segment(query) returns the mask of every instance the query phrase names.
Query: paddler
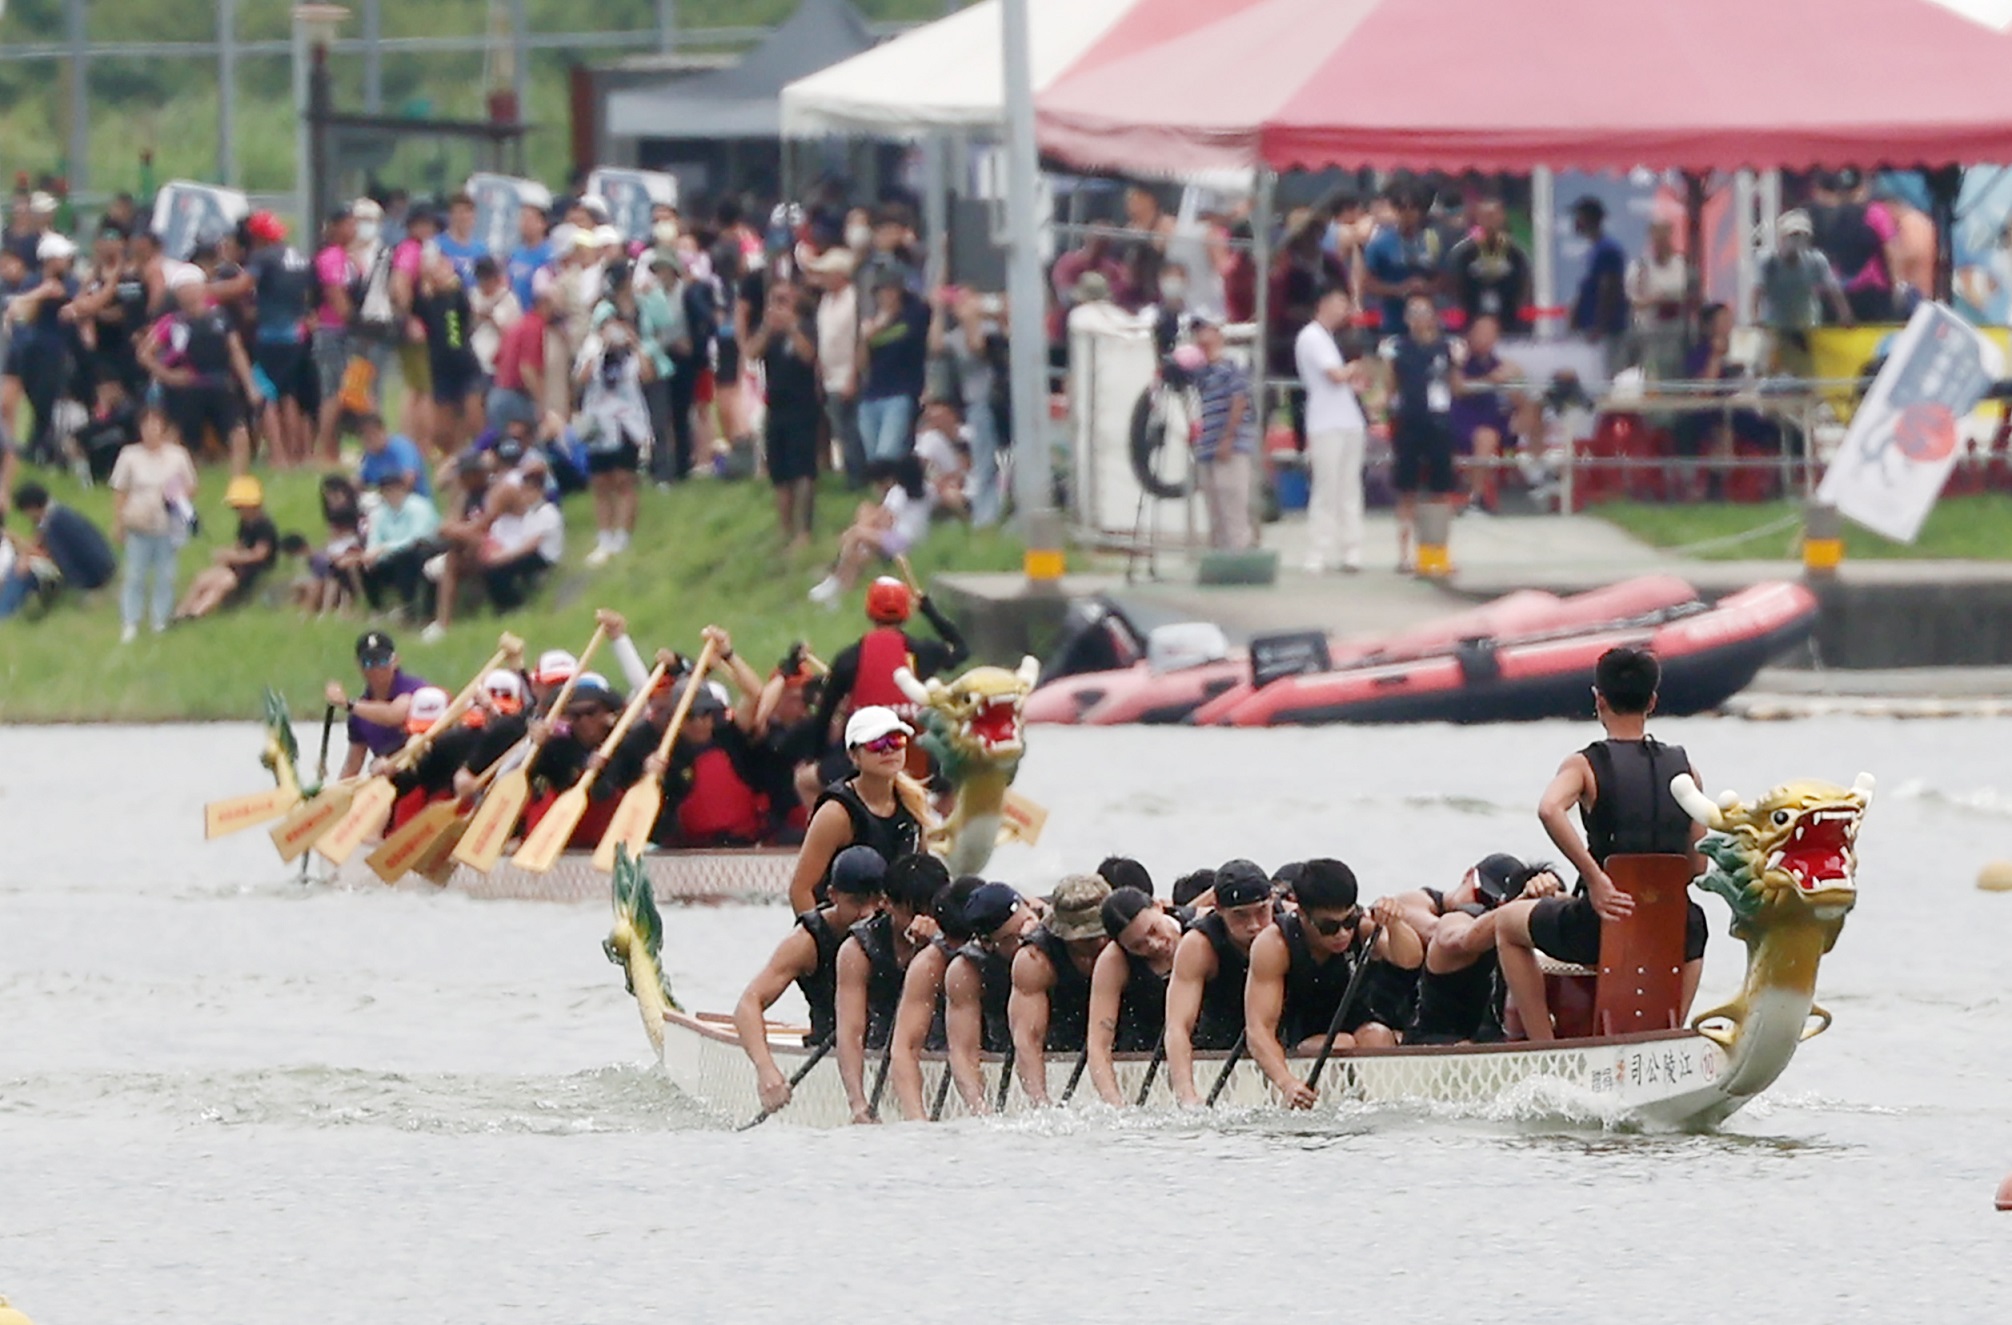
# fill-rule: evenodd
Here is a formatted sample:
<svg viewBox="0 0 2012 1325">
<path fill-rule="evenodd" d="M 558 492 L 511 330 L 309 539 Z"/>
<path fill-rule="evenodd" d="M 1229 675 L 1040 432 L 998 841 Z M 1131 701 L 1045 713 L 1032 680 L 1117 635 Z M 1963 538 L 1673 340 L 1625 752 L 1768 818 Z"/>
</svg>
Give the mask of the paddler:
<svg viewBox="0 0 2012 1325">
<path fill-rule="evenodd" d="M 416 761 L 392 776 L 392 784 L 399 797 L 394 803 L 386 832 L 393 832 L 435 800 L 450 799 L 455 793 L 455 776 L 481 737 L 473 717 L 481 711 L 472 707 L 459 720 L 438 735 Z M 410 738 L 426 732 L 446 713 L 452 701 L 445 690 L 427 685 L 412 694 L 406 727 Z"/>
<path fill-rule="evenodd" d="M 968 1113 L 976 1115 L 990 1113 L 980 1065 L 980 1052 L 1003 1053 L 1013 1044 L 1009 1015 L 1015 960 L 1041 921 L 1038 914 L 1011 885 L 989 882 L 974 891 L 964 907 L 964 921 L 973 938 L 951 960 L 944 977 L 944 1002 L 948 1057 L 955 1085 Z"/>
<path fill-rule="evenodd" d="M 1660 665 L 1649 651 L 1626 646 L 1609 649 L 1596 661 L 1595 710 L 1606 737 L 1566 757 L 1543 796 L 1538 815 L 1550 838 L 1580 875 L 1574 895 L 1515 902 L 1505 909 L 1497 927 L 1497 948 L 1503 976 L 1528 1040 L 1546 1043 L 1555 1037 L 1536 949 L 1564 962 L 1598 966 L 1603 919 L 1624 920 L 1634 911 L 1634 899 L 1615 886 L 1604 870 L 1607 859 L 1616 854 L 1677 854 L 1689 857 L 1693 878 L 1706 867 L 1695 846 L 1705 831 L 1676 801 L 1669 783 L 1684 772 L 1703 785 L 1683 747 L 1662 744 L 1646 732 L 1646 722 L 1656 707 Z M 1688 903 L 1679 1021 L 1687 1019 L 1701 974 L 1708 929 L 1702 907 Z M 1569 817 L 1576 806 L 1586 829 L 1583 840 Z"/>
<path fill-rule="evenodd" d="M 768 838 L 771 820 L 768 797 L 756 788 L 755 754 L 747 735 L 762 684 L 750 666 L 734 652 L 728 632 L 716 626 L 706 626 L 703 636 L 715 646 L 715 664 L 730 673 L 743 696 L 740 709 L 730 709 L 715 682 L 687 676 L 668 693 L 665 711 L 631 733 L 627 746 L 639 743 L 648 752 L 644 770 L 661 773 L 666 798 L 654 841 L 684 848 L 754 846 Z M 666 723 L 693 684 L 698 687 L 668 760 L 660 763 L 654 753 Z"/>
<path fill-rule="evenodd" d="M 1250 1055 L 1291 1108 L 1310 1108 L 1318 1096 L 1288 1064 L 1289 1049 L 1317 1053 L 1338 1010 L 1343 1012 L 1335 1049 L 1395 1047 L 1396 1031 L 1376 1020 L 1365 999 L 1359 997 L 1354 1008 L 1341 1009 L 1356 966 L 1355 947 L 1373 931 L 1372 920 L 1382 928 L 1365 959 L 1414 973 L 1423 962 L 1423 946 L 1391 898 L 1381 899 L 1368 917 L 1357 903 L 1358 883 L 1350 868 L 1338 860 L 1319 858 L 1305 861 L 1293 886 L 1298 910 L 1280 917 L 1276 926 L 1252 944 L 1245 1009 L 1245 1031 Z"/>
<path fill-rule="evenodd" d="M 952 622 L 937 609 L 927 594 L 916 596 L 902 580 L 881 576 L 868 587 L 865 609 L 873 625 L 860 640 L 840 651 L 833 659 L 816 714 L 816 729 L 825 740 L 837 715 L 875 705 L 903 711 L 913 703 L 894 681 L 896 671 L 904 667 L 922 681 L 958 666 L 969 657 L 969 648 Z M 919 609 L 940 639 L 915 638 L 903 628 L 913 611 Z"/>
<path fill-rule="evenodd" d="M 790 902 L 799 914 L 814 906 L 832 860 L 848 845 L 872 846 L 889 863 L 921 849 L 921 828 L 927 813 L 924 790 L 904 774 L 908 745 L 914 730 L 888 707 L 870 706 L 856 710 L 846 723 L 845 746 L 856 770 L 851 777 L 829 783 L 814 809 L 790 886 Z"/>
<path fill-rule="evenodd" d="M 769 1050 L 765 1014 L 792 982 L 800 988 L 808 1007 L 810 1028 L 804 1043 L 821 1046 L 836 1030 L 837 958 L 853 926 L 869 918 L 879 907 L 887 869 L 884 859 L 867 847 L 854 847 L 841 852 L 831 871 L 829 903 L 796 916 L 796 924 L 742 994 L 732 1015 L 740 1044 L 755 1068 L 761 1108 L 773 1112 L 787 1105 L 793 1090 Z"/>
<path fill-rule="evenodd" d="M 965 918 L 965 909 L 972 895 L 986 884 L 976 876 L 962 876 L 940 890 L 929 908 L 939 931 L 913 955 L 905 974 L 890 1049 L 890 1076 L 903 1119 L 922 1122 L 929 1118 L 920 1057 L 925 1050 L 942 1049 L 947 1041 L 943 989 L 948 967 L 961 947 L 973 937 Z"/>
<path fill-rule="evenodd" d="M 903 991 L 906 973 L 915 957 L 940 930 L 930 917 L 931 903 L 950 881 L 941 859 L 920 853 L 901 858 L 887 869 L 881 911 L 854 925 L 838 955 L 836 1013 L 838 1070 L 854 1123 L 878 1122 L 873 1100 L 864 1081 L 867 1052 L 888 1049 Z M 892 1065 L 883 1060 L 882 1073 Z"/>
<path fill-rule="evenodd" d="M 339 682 L 330 680 L 324 690 L 327 704 L 346 711 L 349 747 L 340 776 L 347 780 L 363 772 L 366 759 L 384 759 L 395 753 L 406 744 L 410 697 L 428 682 L 402 671 L 393 639 L 383 631 L 371 630 L 360 635 L 355 644 L 355 660 L 363 679 L 363 690 L 353 701 Z"/>
<path fill-rule="evenodd" d="M 1114 889 L 1100 907 L 1100 920 L 1113 942 L 1100 953 L 1092 978 L 1089 1014 L 1087 1067 L 1093 1087 L 1104 1102 L 1118 1108 L 1128 1103 L 1118 1089 L 1113 1052 L 1149 1052 L 1159 1048 L 1165 1029 L 1167 987 L 1185 928 L 1184 917 L 1164 908 L 1147 891 L 1129 886 Z"/>
<path fill-rule="evenodd" d="M 454 789 L 457 795 L 466 796 L 473 792 L 480 775 L 522 743 L 528 734 L 530 717 L 526 710 L 527 689 L 521 674 L 500 668 L 485 676 L 479 707 L 470 710 L 478 734 L 454 774 Z"/>
<path fill-rule="evenodd" d="M 1038 1107 L 1048 1104 L 1045 1053 L 1080 1054 L 1085 1047 L 1089 1028 L 1092 975 L 1109 940 L 1100 910 L 1112 887 L 1102 877 L 1092 874 L 1066 876 L 1052 894 L 1050 915 L 1029 930 L 1012 963 L 1008 1021 L 1015 1052 L 1015 1068 L 1030 1103 Z"/>
<path fill-rule="evenodd" d="M 1229 1050 L 1243 1036 L 1245 987 L 1252 944 L 1274 921 L 1273 887 L 1262 869 L 1249 860 L 1229 861 L 1214 872 L 1211 890 L 1201 896 L 1213 899 L 1213 910 L 1199 917 L 1178 945 L 1166 1000 L 1166 1059 L 1169 1083 L 1181 1105 L 1198 1106 L 1203 1102 L 1194 1080 L 1195 1050 Z"/>
<path fill-rule="evenodd" d="M 1427 888 L 1397 899 L 1408 921 L 1427 941 L 1425 962 L 1419 978 L 1416 1012 L 1404 1038 L 1406 1044 L 1450 1044 L 1500 1041 L 1501 1000 L 1494 938 L 1506 901 L 1555 895 L 1562 886 L 1547 864 L 1526 865 L 1514 856 L 1495 852 L 1467 870 L 1458 887 L 1444 892 Z M 1428 911 L 1421 930 L 1417 913 L 1421 899 Z"/>
<path fill-rule="evenodd" d="M 599 746 L 612 731 L 626 702 L 598 672 L 586 672 L 579 675 L 565 713 L 541 721 L 553 722 L 553 731 L 526 769 L 534 791 L 522 825 L 527 834 L 562 793 L 574 785 L 583 772 L 593 773 L 587 808 L 568 841 L 569 849 L 589 849 L 597 844 L 628 785 L 635 780 L 635 768 L 609 768 L 599 754 Z"/>
</svg>

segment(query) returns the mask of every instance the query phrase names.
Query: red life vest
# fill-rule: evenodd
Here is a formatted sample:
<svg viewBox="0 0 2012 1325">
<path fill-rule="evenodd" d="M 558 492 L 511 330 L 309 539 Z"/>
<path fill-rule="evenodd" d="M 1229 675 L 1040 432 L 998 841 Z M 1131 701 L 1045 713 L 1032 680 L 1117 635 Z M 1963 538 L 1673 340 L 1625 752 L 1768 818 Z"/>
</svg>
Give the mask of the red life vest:
<svg viewBox="0 0 2012 1325">
<path fill-rule="evenodd" d="M 868 631 L 860 640 L 857 672 L 851 696 L 854 709 L 881 704 L 904 712 L 911 702 L 895 683 L 894 676 L 897 669 L 914 665 L 909 642 L 904 632 L 895 626 L 881 626 Z"/>
<path fill-rule="evenodd" d="M 761 840 L 767 826 L 767 800 L 743 782 L 726 751 L 715 746 L 700 753 L 692 763 L 690 788 L 678 805 L 677 816 L 680 835 L 691 842 L 712 843 L 723 839 L 751 843 Z"/>
</svg>

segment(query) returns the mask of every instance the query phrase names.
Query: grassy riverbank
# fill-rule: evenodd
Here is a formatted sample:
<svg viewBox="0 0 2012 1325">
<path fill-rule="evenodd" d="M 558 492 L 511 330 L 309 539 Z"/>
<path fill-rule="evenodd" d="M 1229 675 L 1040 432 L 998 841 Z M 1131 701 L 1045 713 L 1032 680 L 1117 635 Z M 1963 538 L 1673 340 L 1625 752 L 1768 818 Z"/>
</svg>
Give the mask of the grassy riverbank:
<svg viewBox="0 0 2012 1325">
<path fill-rule="evenodd" d="M 462 619 L 439 644 L 422 644 L 417 626 L 391 625 L 407 668 L 454 689 L 494 650 L 498 631 L 507 628 L 525 639 L 528 649 L 579 648 L 591 632 L 594 608 L 604 605 L 625 612 L 645 653 L 662 646 L 694 651 L 704 624 L 722 623 L 760 670 L 801 637 L 827 658 L 862 629 L 858 590 L 834 613 L 812 606 L 805 597 L 858 501 L 832 480 L 819 496 L 817 553 L 791 557 L 780 547 L 767 485 L 699 480 L 667 493 L 645 492 L 634 550 L 598 571 L 585 570 L 580 559 L 593 547 L 592 508 L 584 495 L 567 499 L 568 556 L 532 605 L 505 619 L 482 613 Z M 266 684 L 281 689 L 298 715 L 318 714 L 322 685 L 330 677 L 354 683 L 351 649 L 362 618 L 307 619 L 284 606 L 284 587 L 299 568 L 285 563 L 267 578 L 275 597 L 121 646 L 116 587 L 64 600 L 44 619 L 0 622 L 0 722 L 208 720 L 250 718 Z M 923 580 L 940 571 L 1018 568 L 1021 548 L 1008 534 L 942 523 L 912 559 Z M 315 473 L 265 476 L 269 509 L 281 531 L 321 538 Z M 235 531 L 235 521 L 221 503 L 224 475 L 206 468 L 200 499 L 204 530 L 183 552 L 179 574 L 183 585 Z M 105 489 L 81 490 L 64 475 L 26 470 L 65 502 L 109 529 L 110 495 Z"/>
<path fill-rule="evenodd" d="M 1659 505 L 1614 502 L 1592 510 L 1647 543 L 1709 560 L 1800 559 L 1800 503 L 1777 502 L 1761 504 L 1721 504 Z M 2001 560 L 2012 558 L 2012 496 L 1989 494 L 1943 499 L 1935 508 L 1914 545 L 1893 542 L 1847 521 L 1843 527 L 1847 559 L 1960 559 Z"/>
</svg>

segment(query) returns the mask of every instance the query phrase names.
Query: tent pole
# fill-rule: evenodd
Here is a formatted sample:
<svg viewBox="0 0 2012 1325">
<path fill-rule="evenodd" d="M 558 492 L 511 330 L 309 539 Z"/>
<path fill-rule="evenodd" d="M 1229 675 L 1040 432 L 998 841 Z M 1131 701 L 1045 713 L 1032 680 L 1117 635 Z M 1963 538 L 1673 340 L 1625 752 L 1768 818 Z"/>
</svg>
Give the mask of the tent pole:
<svg viewBox="0 0 2012 1325">
<path fill-rule="evenodd" d="M 946 284 L 950 278 L 946 155 L 947 143 L 944 133 L 934 132 L 925 139 L 923 145 L 924 201 L 924 226 L 927 234 L 925 280 L 928 287 L 933 290 Z"/>
<path fill-rule="evenodd" d="M 1027 0 L 1004 0 L 1001 6 L 1007 181 L 1009 331 L 1015 500 L 1027 544 L 1026 561 L 1030 579 L 1052 580 L 1059 567 L 1060 537 L 1053 518 L 1048 394 L 1046 380 L 1046 308 L 1038 240 L 1038 163 Z"/>
<path fill-rule="evenodd" d="M 1937 244 L 1933 278 L 1934 285 L 1933 298 L 1944 303 L 1951 302 L 1953 294 L 1954 246 L 1954 223 L 1964 175 L 1963 168 L 1958 165 L 1948 165 L 1922 172 L 1930 193 L 1931 213 Z"/>
<path fill-rule="evenodd" d="M 1735 289 L 1735 324 L 1741 326 L 1749 325 L 1757 276 L 1757 259 L 1755 249 L 1756 217 L 1756 189 L 1754 172 L 1743 168 L 1735 173 L 1733 189 L 1734 241 L 1738 254 Z"/>
<path fill-rule="evenodd" d="M 1261 451 L 1263 434 L 1270 422 L 1270 268 L 1272 264 L 1272 235 L 1275 206 L 1276 171 L 1261 163 L 1256 172 L 1252 224 L 1252 260 L 1254 268 L 1254 310 L 1255 328 L 1252 357 Z"/>
<path fill-rule="evenodd" d="M 1707 196 L 1707 177 L 1704 172 L 1684 172 L 1686 217 L 1685 246 L 1688 270 L 1687 277 L 1686 316 L 1693 319 L 1706 301 L 1705 290 L 1707 275 L 1703 213 Z"/>
<path fill-rule="evenodd" d="M 1560 330 L 1559 319 L 1549 311 L 1557 307 L 1557 283 L 1555 265 L 1555 180 L 1549 167 L 1537 166 L 1531 171 L 1532 249 L 1533 279 L 1536 306 L 1542 311 L 1536 319 L 1536 332 L 1539 339 L 1548 340 L 1557 338 Z"/>
</svg>

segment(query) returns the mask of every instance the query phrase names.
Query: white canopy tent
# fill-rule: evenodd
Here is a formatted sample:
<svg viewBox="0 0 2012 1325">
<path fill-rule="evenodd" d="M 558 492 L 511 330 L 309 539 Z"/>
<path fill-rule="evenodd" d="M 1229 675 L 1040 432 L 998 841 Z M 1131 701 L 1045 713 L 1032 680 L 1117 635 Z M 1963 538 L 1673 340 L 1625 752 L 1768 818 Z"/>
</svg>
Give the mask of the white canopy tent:
<svg viewBox="0 0 2012 1325">
<path fill-rule="evenodd" d="M 1001 0 L 983 1 L 783 87 L 781 98 L 782 133 L 787 137 L 853 136 L 909 140 L 943 132 L 997 133 L 1003 124 Z M 1036 94 L 1069 69 L 1137 0 L 1029 0 L 1032 74 Z"/>
</svg>

